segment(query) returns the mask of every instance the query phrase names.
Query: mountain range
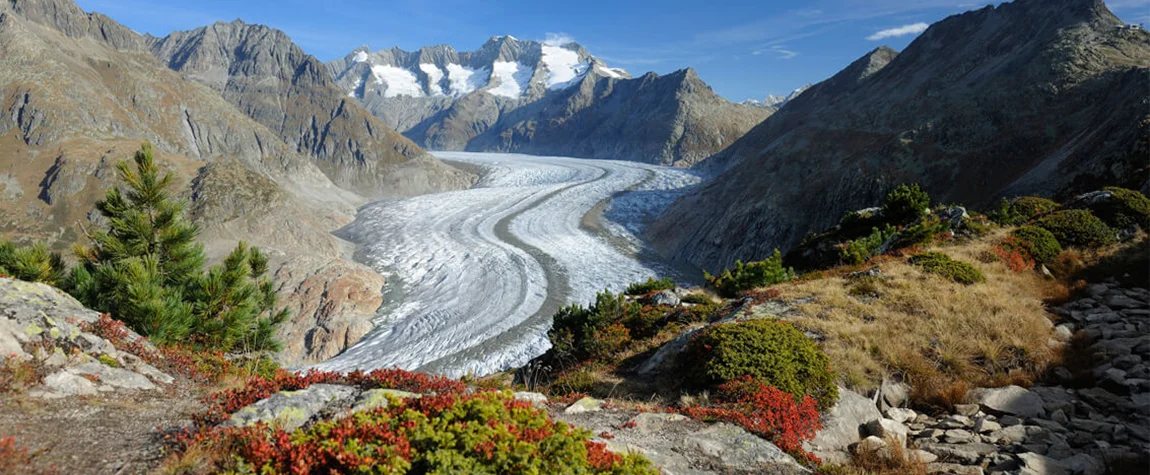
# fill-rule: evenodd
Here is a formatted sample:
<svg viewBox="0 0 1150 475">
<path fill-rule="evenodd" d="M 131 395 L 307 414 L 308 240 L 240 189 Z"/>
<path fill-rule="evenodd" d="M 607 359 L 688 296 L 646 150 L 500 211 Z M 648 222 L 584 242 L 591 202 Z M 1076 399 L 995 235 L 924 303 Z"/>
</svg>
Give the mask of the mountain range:
<svg viewBox="0 0 1150 475">
<path fill-rule="evenodd" d="M 364 47 L 326 65 L 346 94 L 359 100 L 369 110 L 421 146 L 429 149 L 507 152 L 632 160 L 658 164 L 690 166 L 723 149 L 774 111 L 732 103 L 714 93 L 690 68 L 662 76 L 651 73 L 635 78 L 625 70 L 610 67 L 577 43 L 557 44 L 500 36 L 491 38 L 477 51 L 458 52 L 448 45 L 425 47 L 411 53 L 397 48 L 372 52 Z"/>
<path fill-rule="evenodd" d="M 43 240 L 65 250 L 98 220 L 92 206 L 115 181 L 114 162 L 130 157 L 143 140 L 154 143 L 160 164 L 174 176 L 180 195 L 190 201 L 189 212 L 199 226 L 210 256 L 220 257 L 240 239 L 262 247 L 272 255 L 285 303 L 294 310 L 294 318 L 283 327 L 288 362 L 329 357 L 370 329 L 384 280 L 375 272 L 348 259 L 349 245 L 330 233 L 353 219 L 356 208 L 372 198 L 469 187 L 475 176 L 443 164 L 381 123 L 336 88 L 320 63 L 269 29 L 251 28 L 240 49 L 235 36 L 183 33 L 164 40 L 142 36 L 98 13 L 86 13 L 70 0 L 4 0 L 0 2 L 0 154 L 0 194 L 6 203 L 0 210 L 5 238 Z"/>
<path fill-rule="evenodd" d="M 707 166 L 724 172 L 674 204 L 650 229 L 648 238 L 665 253 L 715 271 L 740 260 L 760 259 L 798 243 L 805 233 L 834 225 L 852 203 L 876 203 L 899 183 L 916 182 L 942 201 L 986 206 L 999 198 L 1027 194 L 1064 196 L 1106 184 L 1147 190 L 1147 144 L 1150 131 L 1150 32 L 1125 26 L 1100 0 L 1018 0 L 949 17 L 931 26 L 900 53 L 885 47 L 870 52 L 830 79 L 811 87 L 725 150 L 706 160 Z"/>
</svg>

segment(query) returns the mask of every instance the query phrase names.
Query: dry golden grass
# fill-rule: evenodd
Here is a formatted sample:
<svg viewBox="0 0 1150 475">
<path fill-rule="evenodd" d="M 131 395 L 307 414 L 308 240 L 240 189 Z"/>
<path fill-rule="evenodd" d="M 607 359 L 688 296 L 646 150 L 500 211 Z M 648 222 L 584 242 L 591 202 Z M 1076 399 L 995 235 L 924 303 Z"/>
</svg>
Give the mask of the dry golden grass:
<svg viewBox="0 0 1150 475">
<path fill-rule="evenodd" d="M 875 388 L 884 376 L 900 375 L 914 387 L 916 402 L 944 407 L 960 402 L 967 388 L 982 385 L 1029 384 L 1060 356 L 1048 344 L 1052 326 L 1043 302 L 1053 298 L 1066 298 L 1066 287 L 1035 272 L 1016 273 L 999 263 L 986 263 L 979 259 L 1005 230 L 983 239 L 937 249 L 976 267 L 988 278 L 986 283 L 965 286 L 920 271 L 901 258 L 883 259 L 878 265 L 884 277 L 877 279 L 851 279 L 847 276 L 831 274 L 822 279 L 804 280 L 778 286 L 781 300 L 814 299 L 797 307 L 802 315 L 793 319 L 798 326 L 826 336 L 823 346 L 842 382 L 863 391 Z"/>
<path fill-rule="evenodd" d="M 924 475 L 928 473 L 926 464 L 914 451 L 904 448 L 896 441 L 888 438 L 886 447 L 857 450 L 852 459 L 852 466 L 848 468 L 848 472 L 882 475 Z"/>
</svg>

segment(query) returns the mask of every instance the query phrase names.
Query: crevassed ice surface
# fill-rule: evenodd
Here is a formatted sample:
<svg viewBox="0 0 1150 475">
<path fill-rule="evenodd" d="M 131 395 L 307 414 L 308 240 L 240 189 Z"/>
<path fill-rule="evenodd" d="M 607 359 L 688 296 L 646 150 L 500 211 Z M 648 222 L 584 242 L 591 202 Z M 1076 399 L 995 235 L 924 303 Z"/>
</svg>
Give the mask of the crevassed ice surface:
<svg viewBox="0 0 1150 475">
<path fill-rule="evenodd" d="M 356 257 L 387 276 L 395 298 L 382 309 L 374 330 L 339 356 L 319 365 L 318 369 L 340 371 L 389 367 L 444 373 L 449 375 L 486 374 L 522 364 L 548 349 L 546 334 L 554 311 L 568 303 L 589 303 L 600 289 L 621 290 L 628 284 L 671 271 L 658 262 L 642 262 L 615 240 L 641 245 L 636 236 L 643 224 L 701 178 L 689 171 L 630 162 L 437 151 L 439 158 L 472 164 L 483 169 L 481 182 L 473 189 L 378 202 L 364 208 L 344 233 L 360 247 Z M 589 222 L 597 205 L 617 194 L 603 214 L 620 222 Z"/>
</svg>

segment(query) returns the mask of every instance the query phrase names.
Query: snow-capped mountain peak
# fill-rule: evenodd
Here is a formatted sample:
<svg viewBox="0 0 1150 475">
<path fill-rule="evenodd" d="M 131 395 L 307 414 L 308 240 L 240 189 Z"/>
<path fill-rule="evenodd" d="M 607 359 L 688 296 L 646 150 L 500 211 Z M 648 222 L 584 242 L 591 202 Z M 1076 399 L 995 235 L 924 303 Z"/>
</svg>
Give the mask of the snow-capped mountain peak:
<svg viewBox="0 0 1150 475">
<path fill-rule="evenodd" d="M 589 74 L 616 79 L 631 78 L 625 70 L 609 67 L 601 60 L 592 56 L 576 42 L 565 42 L 521 40 L 509 35 L 492 37 L 476 51 L 458 52 L 448 45 L 426 47 L 410 52 L 395 48 L 373 52 L 366 47 L 357 49 L 344 58 L 328 64 L 337 81 L 351 96 L 363 100 L 374 95 L 386 98 L 461 97 L 478 91 L 504 99 L 528 99 L 540 96 L 549 90 L 559 90 L 574 86 Z"/>
</svg>

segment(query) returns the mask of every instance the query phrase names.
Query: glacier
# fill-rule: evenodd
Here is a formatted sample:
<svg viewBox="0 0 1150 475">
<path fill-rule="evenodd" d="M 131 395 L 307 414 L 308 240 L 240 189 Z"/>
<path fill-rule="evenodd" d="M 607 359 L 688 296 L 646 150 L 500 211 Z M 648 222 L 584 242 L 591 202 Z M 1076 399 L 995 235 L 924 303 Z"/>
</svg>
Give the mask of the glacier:
<svg viewBox="0 0 1150 475">
<path fill-rule="evenodd" d="M 696 172 L 632 162 L 461 152 L 433 152 L 438 158 L 478 168 L 483 178 L 472 189 L 381 201 L 362 208 L 356 220 L 339 232 L 341 236 L 357 244 L 356 258 L 388 277 L 385 302 L 370 333 L 339 355 L 315 367 L 322 370 L 347 371 L 394 367 L 458 376 L 487 374 L 523 364 L 548 349 L 546 333 L 555 310 L 570 303 L 588 304 L 600 290 L 620 291 L 630 283 L 658 275 L 676 275 L 680 268 L 650 259 L 638 237 L 643 223 L 653 218 L 678 196 L 702 180 Z M 698 275 L 681 275 L 686 281 Z"/>
</svg>

